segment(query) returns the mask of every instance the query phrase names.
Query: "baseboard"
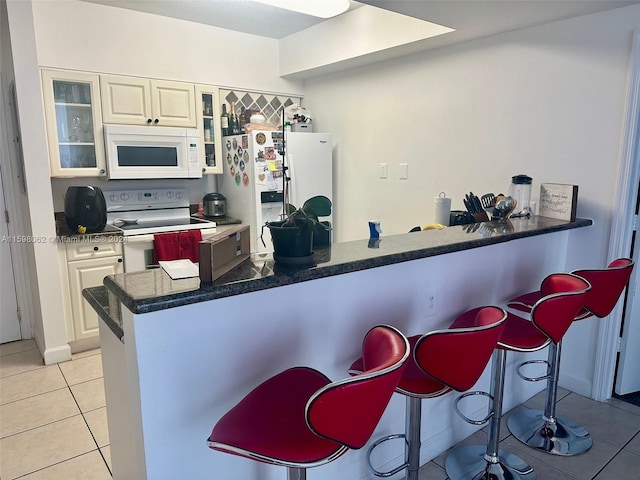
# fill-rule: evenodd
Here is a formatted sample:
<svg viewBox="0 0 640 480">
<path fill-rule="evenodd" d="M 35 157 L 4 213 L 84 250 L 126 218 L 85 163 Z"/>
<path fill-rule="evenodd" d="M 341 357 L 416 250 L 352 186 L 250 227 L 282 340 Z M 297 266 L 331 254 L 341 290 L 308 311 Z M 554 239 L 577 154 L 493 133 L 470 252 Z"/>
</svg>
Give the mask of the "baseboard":
<svg viewBox="0 0 640 480">
<path fill-rule="evenodd" d="M 566 389 L 588 398 L 592 398 L 592 394 L 593 382 L 561 373 L 559 377 L 559 386 Z"/>
<path fill-rule="evenodd" d="M 71 349 L 68 344 L 60 346 L 46 349 L 43 355 L 45 365 L 49 365 L 57 363 L 71 360 Z"/>
<path fill-rule="evenodd" d="M 78 353 L 99 348 L 100 346 L 100 339 L 98 335 L 95 336 L 69 342 L 70 349 L 72 354 Z"/>
</svg>

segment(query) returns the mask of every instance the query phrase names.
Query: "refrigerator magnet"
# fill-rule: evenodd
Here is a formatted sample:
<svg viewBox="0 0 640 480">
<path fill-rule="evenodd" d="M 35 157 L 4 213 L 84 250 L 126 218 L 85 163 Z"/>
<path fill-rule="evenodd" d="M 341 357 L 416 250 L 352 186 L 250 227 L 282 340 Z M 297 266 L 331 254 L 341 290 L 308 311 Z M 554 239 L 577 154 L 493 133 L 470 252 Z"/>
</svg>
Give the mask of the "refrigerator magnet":
<svg viewBox="0 0 640 480">
<path fill-rule="evenodd" d="M 249 136 L 245 135 L 243 136 L 242 137 L 242 146 L 245 150 L 248 149 L 248 137 Z"/>
<path fill-rule="evenodd" d="M 242 182 L 245 187 L 249 185 L 249 177 L 247 173 L 245 171 L 242 176 Z"/>
<path fill-rule="evenodd" d="M 237 140 L 235 137 L 232 141 L 233 151 L 237 150 L 238 146 Z"/>
<path fill-rule="evenodd" d="M 266 137 L 264 133 L 261 132 L 256 135 L 256 141 L 258 144 L 259 145 L 263 145 L 266 141 Z"/>
<path fill-rule="evenodd" d="M 244 172 L 245 168 L 245 162 L 242 160 L 240 160 L 239 165 L 240 171 Z"/>
<path fill-rule="evenodd" d="M 240 172 L 237 172 L 235 176 L 235 184 L 239 186 L 241 182 L 241 179 Z"/>
</svg>

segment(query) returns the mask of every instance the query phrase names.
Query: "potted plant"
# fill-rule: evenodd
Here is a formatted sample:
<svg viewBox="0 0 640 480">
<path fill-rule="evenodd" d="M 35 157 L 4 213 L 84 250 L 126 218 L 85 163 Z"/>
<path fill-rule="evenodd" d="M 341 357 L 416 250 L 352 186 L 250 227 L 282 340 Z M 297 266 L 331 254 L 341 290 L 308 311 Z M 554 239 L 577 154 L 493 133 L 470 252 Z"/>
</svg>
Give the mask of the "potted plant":
<svg viewBox="0 0 640 480">
<path fill-rule="evenodd" d="M 330 225 L 328 222 L 320 222 L 319 217 L 331 215 L 331 201 L 325 196 L 316 196 L 305 201 L 302 207 L 298 209 L 290 203 L 286 205 L 287 218 L 281 221 L 273 222 L 268 222 L 264 225 L 270 230 L 274 251 L 274 258 L 277 263 L 292 265 L 309 265 L 313 263 L 313 246 L 328 245 Z"/>
</svg>

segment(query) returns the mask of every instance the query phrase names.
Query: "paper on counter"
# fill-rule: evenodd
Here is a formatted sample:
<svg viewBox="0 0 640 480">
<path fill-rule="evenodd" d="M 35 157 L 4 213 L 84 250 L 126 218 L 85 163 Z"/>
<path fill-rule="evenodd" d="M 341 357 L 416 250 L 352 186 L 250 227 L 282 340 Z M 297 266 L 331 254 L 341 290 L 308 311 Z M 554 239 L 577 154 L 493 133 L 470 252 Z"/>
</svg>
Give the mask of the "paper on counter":
<svg viewBox="0 0 640 480">
<path fill-rule="evenodd" d="M 159 261 L 158 263 L 167 274 L 174 280 L 179 279 L 195 277 L 199 277 L 199 265 L 188 259 L 178 259 L 180 260 L 164 261 Z"/>
</svg>

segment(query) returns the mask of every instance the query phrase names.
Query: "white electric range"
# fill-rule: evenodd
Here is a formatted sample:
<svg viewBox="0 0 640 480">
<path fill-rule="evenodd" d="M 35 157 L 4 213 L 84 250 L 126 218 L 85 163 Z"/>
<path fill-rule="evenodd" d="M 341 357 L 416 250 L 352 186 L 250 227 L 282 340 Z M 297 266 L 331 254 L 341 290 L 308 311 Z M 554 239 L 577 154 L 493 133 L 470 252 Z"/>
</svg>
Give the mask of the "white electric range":
<svg viewBox="0 0 640 480">
<path fill-rule="evenodd" d="M 104 191 L 107 208 L 107 223 L 121 230 L 123 238 L 124 268 L 125 272 L 134 272 L 157 266 L 153 264 L 153 241 L 155 233 L 175 232 L 196 229 L 200 229 L 204 240 L 216 233 L 216 222 L 200 218 L 194 218 L 190 213 L 188 193 L 185 189 L 171 188 L 169 189 L 130 190 Z"/>
</svg>

